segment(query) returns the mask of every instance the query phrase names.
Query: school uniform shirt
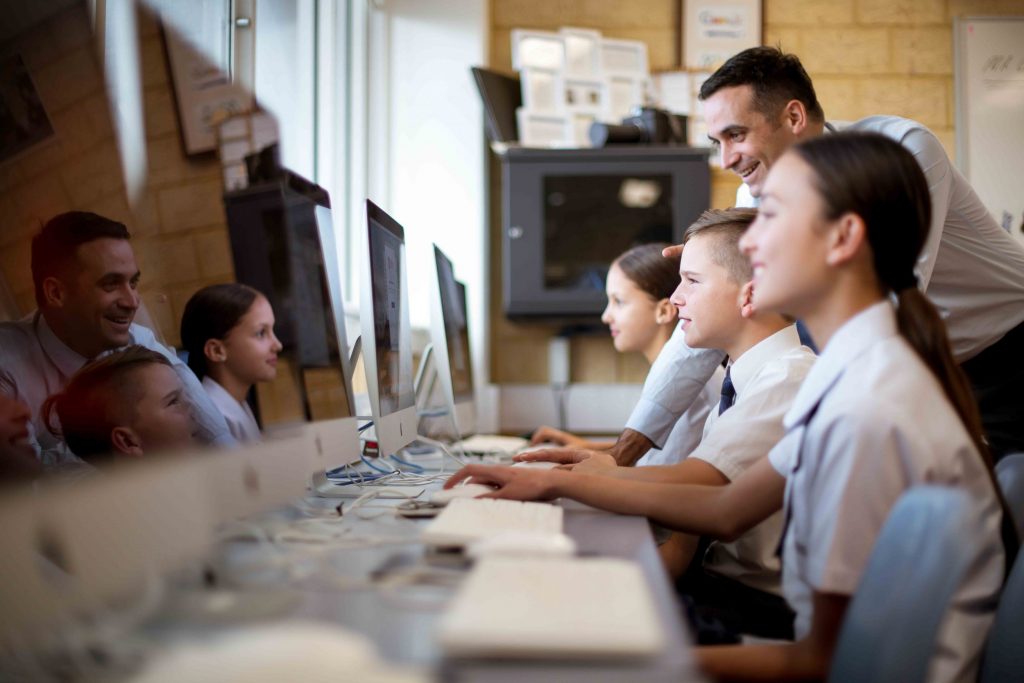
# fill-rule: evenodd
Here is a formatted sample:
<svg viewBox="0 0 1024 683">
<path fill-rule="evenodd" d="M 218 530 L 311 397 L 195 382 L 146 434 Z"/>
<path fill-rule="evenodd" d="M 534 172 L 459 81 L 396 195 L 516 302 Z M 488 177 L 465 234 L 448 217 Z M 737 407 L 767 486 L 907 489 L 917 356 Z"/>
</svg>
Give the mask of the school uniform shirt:
<svg viewBox="0 0 1024 683">
<path fill-rule="evenodd" d="M 62 390 L 73 375 L 89 361 L 64 344 L 49 327 L 43 315 L 37 311 L 20 320 L 0 323 L 0 391 L 27 404 L 32 412 L 29 441 L 45 466 L 81 464 L 81 460 L 70 451 L 61 439 L 53 434 L 43 422 L 41 408 L 46 398 Z M 129 329 L 130 345 L 140 345 L 159 353 L 168 359 L 183 385 L 185 398 L 191 403 L 199 441 L 223 447 L 235 443 L 221 414 L 207 397 L 194 373 L 170 350 L 157 341 L 151 330 L 139 324 L 132 324 Z"/>
<path fill-rule="evenodd" d="M 710 414 L 717 411 L 721 387 L 725 371 L 719 366 L 690 406 L 676 422 L 662 448 L 652 448 L 634 464 L 638 466 L 657 466 L 674 464 L 684 459 L 695 450 L 701 441 L 706 422 Z"/>
<path fill-rule="evenodd" d="M 233 438 L 240 443 L 249 443 L 261 441 L 261 431 L 249 405 L 245 402 L 239 402 L 220 384 L 207 375 L 202 379 L 202 385 L 213 404 L 221 413 Z"/>
<path fill-rule="evenodd" d="M 881 527 L 900 495 L 914 485 L 925 483 L 958 486 L 969 493 L 985 525 L 981 539 L 988 551 L 954 597 L 954 606 L 943 622 L 928 681 L 974 681 L 1002 579 L 1004 562 L 1000 531 L 1001 512 L 986 468 L 938 381 L 898 332 L 894 307 L 887 301 L 871 306 L 845 323 L 833 336 L 807 378 L 785 420 L 787 434 L 769 456 L 774 468 L 787 479 L 785 506 L 790 519 L 783 546 L 783 591 L 796 616 L 795 633 L 798 639 L 806 635 L 811 627 L 813 591 L 851 596 L 855 592 Z"/>
<path fill-rule="evenodd" d="M 851 123 L 835 122 L 827 130 L 874 132 L 893 139 L 913 154 L 925 174 L 931 196 L 932 218 L 928 239 L 922 250 L 916 268 L 921 289 L 936 306 L 945 320 L 955 357 L 961 363 L 980 353 L 1024 321 L 1024 246 L 999 226 L 970 184 L 956 168 L 933 133 L 920 123 L 895 116 L 873 116 Z M 736 206 L 757 206 L 745 183 L 737 191 Z"/>
<path fill-rule="evenodd" d="M 689 457 L 707 461 L 731 481 L 737 478 L 756 461 L 766 456 L 785 434 L 783 419 L 816 359 L 811 350 L 801 345 L 795 326 L 790 325 L 756 344 L 730 365 L 730 375 L 736 394 L 734 404 L 719 416 L 717 405 L 707 419 L 701 443 Z M 780 594 L 780 564 L 776 552 L 781 533 L 783 517 L 780 511 L 730 543 L 716 542 L 711 544 L 704 558 L 704 568 L 764 592 Z"/>
</svg>

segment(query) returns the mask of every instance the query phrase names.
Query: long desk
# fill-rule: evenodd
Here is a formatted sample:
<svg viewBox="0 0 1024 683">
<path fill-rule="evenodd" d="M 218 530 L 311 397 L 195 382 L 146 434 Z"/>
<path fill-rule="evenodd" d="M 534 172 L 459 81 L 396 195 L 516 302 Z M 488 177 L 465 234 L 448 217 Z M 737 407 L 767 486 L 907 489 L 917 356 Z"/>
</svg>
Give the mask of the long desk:
<svg viewBox="0 0 1024 683">
<path fill-rule="evenodd" d="M 384 508 L 401 502 L 385 500 L 359 510 L 363 514 L 382 513 L 371 520 L 348 514 L 339 523 L 351 529 L 350 538 L 387 539 L 387 544 L 354 546 L 349 540 L 335 551 L 326 547 L 319 557 L 320 572 L 299 582 L 292 607 L 278 617 L 304 617 L 336 623 L 367 636 L 385 660 L 427 671 L 434 680 L 499 682 L 526 681 L 702 681 L 694 671 L 689 645 L 690 640 L 675 594 L 662 567 L 647 522 L 643 518 L 614 515 L 567 502 L 564 529 L 576 542 L 580 554 L 617 557 L 637 561 L 647 578 L 669 643 L 678 644 L 654 660 L 633 663 L 465 660 L 446 660 L 436 640 L 436 626 L 468 566 L 436 567 L 417 538 L 426 520 L 402 519 Z M 224 625 L 191 625 L 177 619 L 156 623 L 150 632 L 176 641 L 186 631 L 188 639 L 203 638 L 206 632 L 221 630 Z M 402 576 L 425 566 L 448 580 L 387 587 L 386 576 Z M 253 545 L 235 541 L 220 551 L 235 559 L 253 551 Z"/>
</svg>

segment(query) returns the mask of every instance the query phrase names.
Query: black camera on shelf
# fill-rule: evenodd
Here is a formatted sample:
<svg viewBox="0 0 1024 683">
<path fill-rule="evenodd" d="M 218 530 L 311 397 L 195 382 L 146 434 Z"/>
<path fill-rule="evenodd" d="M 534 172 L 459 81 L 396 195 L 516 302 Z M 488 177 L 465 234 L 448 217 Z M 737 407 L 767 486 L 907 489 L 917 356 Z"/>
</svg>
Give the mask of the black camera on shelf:
<svg viewBox="0 0 1024 683">
<path fill-rule="evenodd" d="M 674 144 L 685 145 L 687 141 L 687 120 L 685 116 L 673 114 L 665 110 L 652 107 L 642 107 L 636 115 L 625 118 L 621 124 L 592 123 L 589 130 L 589 137 L 593 147 L 603 147 L 615 144 Z"/>
</svg>

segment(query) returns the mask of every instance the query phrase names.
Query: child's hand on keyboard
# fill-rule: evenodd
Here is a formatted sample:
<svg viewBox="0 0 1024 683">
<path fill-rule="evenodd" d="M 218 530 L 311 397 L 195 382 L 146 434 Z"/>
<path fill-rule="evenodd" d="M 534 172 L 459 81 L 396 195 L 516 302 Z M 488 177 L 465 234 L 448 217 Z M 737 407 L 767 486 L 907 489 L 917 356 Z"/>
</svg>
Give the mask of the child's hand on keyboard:
<svg viewBox="0 0 1024 683">
<path fill-rule="evenodd" d="M 512 458 L 514 462 L 554 462 L 559 464 L 562 469 L 573 469 L 582 463 L 595 458 L 602 463 L 611 456 L 605 452 L 569 447 L 564 448 L 551 448 L 518 454 Z"/>
<path fill-rule="evenodd" d="M 480 497 L 489 498 L 501 498 L 525 501 L 550 500 L 557 497 L 553 488 L 559 476 L 567 476 L 556 470 L 550 470 L 481 465 L 467 465 L 457 472 L 446 482 L 444 488 L 448 489 L 463 481 L 495 487 L 495 491 Z"/>
</svg>

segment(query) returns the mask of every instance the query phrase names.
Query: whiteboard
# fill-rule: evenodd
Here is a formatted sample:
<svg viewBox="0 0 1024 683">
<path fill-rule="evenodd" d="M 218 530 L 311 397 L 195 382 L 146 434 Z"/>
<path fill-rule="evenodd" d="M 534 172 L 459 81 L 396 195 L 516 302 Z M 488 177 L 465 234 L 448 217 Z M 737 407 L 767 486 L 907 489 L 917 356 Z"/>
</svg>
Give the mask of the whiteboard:
<svg viewBox="0 0 1024 683">
<path fill-rule="evenodd" d="M 958 165 L 998 223 L 1024 243 L 1024 17 L 958 17 L 954 25 L 955 55 L 956 139 Z"/>
</svg>

